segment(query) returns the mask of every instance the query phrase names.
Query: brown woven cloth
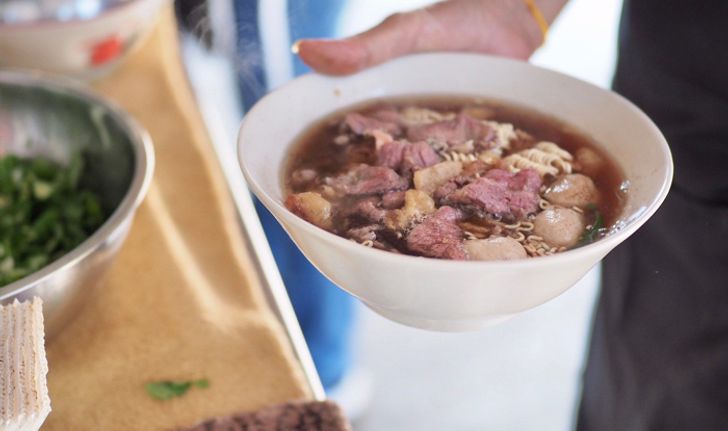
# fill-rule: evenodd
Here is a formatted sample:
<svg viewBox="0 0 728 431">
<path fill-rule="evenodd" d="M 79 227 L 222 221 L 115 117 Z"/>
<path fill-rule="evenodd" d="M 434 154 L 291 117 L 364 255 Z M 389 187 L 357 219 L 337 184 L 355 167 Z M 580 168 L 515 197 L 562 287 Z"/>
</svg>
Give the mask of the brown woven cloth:
<svg viewBox="0 0 728 431">
<path fill-rule="evenodd" d="M 342 411 L 335 403 L 328 401 L 321 402 L 293 402 L 267 407 L 254 412 L 238 414 L 206 421 L 190 428 L 182 429 L 177 431 L 350 431 L 351 428 L 344 416 Z"/>
<path fill-rule="evenodd" d="M 296 399 L 312 399 L 280 325 L 266 306 L 259 282 L 235 217 L 234 209 L 180 61 L 178 41 L 173 15 L 168 8 L 150 38 L 117 72 L 94 85 L 97 90 L 116 101 L 148 129 L 154 142 L 157 164 L 153 183 L 116 262 L 101 285 L 88 291 L 88 302 L 78 317 L 48 344 L 50 397 L 53 409 L 43 430 L 162 430 L 194 425 L 204 420 Z M 193 389 L 181 397 L 166 401 L 153 400 L 145 391 L 144 383 L 161 380 L 190 380 L 206 378 L 210 387 Z"/>
</svg>

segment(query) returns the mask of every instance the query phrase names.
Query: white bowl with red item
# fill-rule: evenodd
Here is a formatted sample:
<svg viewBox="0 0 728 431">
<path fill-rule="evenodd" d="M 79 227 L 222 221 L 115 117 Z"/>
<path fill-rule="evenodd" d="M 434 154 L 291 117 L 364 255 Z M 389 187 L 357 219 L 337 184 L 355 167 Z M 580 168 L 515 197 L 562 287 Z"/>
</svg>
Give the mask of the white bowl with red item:
<svg viewBox="0 0 728 431">
<path fill-rule="evenodd" d="M 111 70 L 143 39 L 158 16 L 160 8 L 169 0 L 35 0 L 31 1 L 10 0 L 0 3 L 0 67 L 8 67 L 49 71 L 83 79 L 91 79 L 99 77 Z"/>
<path fill-rule="evenodd" d="M 348 77 L 304 76 L 267 95 L 244 118 L 238 138 L 238 157 L 249 187 L 278 220 L 305 255 L 325 276 L 383 316 L 404 324 L 431 330 L 458 331 L 478 329 L 537 306 L 557 296 L 574 285 L 611 250 L 631 235 L 653 215 L 667 195 L 672 179 L 673 167 L 670 152 L 663 135 L 648 117 L 630 102 L 615 93 L 562 74 L 523 62 L 482 55 L 459 53 L 433 53 L 405 57 Z M 282 172 L 291 144 L 311 125 L 332 112 L 373 99 L 412 95 L 471 96 L 508 102 L 547 114 L 586 133 L 619 165 L 630 184 L 623 210 L 614 228 L 604 237 L 590 244 L 549 256 L 505 261 L 477 261 L 445 260 L 411 256 L 373 249 L 335 235 L 304 220 L 286 208 Z"/>
</svg>

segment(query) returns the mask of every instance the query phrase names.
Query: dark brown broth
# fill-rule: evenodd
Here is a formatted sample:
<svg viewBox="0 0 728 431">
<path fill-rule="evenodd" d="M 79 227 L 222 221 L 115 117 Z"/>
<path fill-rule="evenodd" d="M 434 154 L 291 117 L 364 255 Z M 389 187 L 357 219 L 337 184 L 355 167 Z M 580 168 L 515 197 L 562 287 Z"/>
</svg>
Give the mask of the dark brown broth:
<svg viewBox="0 0 728 431">
<path fill-rule="evenodd" d="M 489 120 L 511 123 L 517 128 L 525 131 L 530 134 L 538 141 L 544 140 L 554 142 L 572 154 L 582 147 L 587 147 L 596 152 L 605 161 L 601 170 L 595 175 L 590 175 L 601 195 L 598 209 L 604 219 L 605 226 L 612 226 L 618 219 L 624 206 L 625 194 L 620 188 L 625 178 L 621 170 L 602 148 L 585 134 L 557 119 L 529 108 L 503 102 L 470 97 L 417 96 L 376 100 L 348 107 L 329 115 L 309 127 L 299 136 L 291 147 L 283 171 L 284 195 L 306 191 L 292 188 L 290 180 L 291 173 L 301 168 L 312 168 L 319 172 L 321 176 L 327 176 L 346 171 L 348 166 L 360 163 L 375 164 L 376 158 L 373 139 L 368 137 L 357 137 L 352 141 L 355 145 L 338 145 L 334 143 L 334 138 L 341 134 L 340 124 L 347 113 L 352 112 L 368 113 L 385 106 L 390 106 L 400 109 L 407 106 L 418 106 L 440 111 L 458 111 L 465 107 L 482 107 L 492 111 Z M 350 158 L 352 148 L 356 149 L 356 154 Z"/>
</svg>

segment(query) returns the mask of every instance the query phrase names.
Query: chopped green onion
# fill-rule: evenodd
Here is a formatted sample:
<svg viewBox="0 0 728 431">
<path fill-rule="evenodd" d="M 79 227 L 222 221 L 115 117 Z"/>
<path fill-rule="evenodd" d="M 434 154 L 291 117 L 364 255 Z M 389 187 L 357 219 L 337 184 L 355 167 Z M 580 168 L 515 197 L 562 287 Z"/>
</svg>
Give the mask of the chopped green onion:
<svg viewBox="0 0 728 431">
<path fill-rule="evenodd" d="M 63 255 L 82 242 L 102 224 L 105 218 L 98 196 L 82 187 L 83 161 L 79 154 L 75 154 L 66 167 L 45 158 L 22 158 L 12 155 L 0 156 L 0 287 L 30 274 Z"/>
<path fill-rule="evenodd" d="M 593 217 L 593 222 L 587 226 L 578 243 L 578 246 L 589 244 L 600 238 L 604 230 L 604 220 L 596 205 L 590 204 L 587 208 L 588 213 Z"/>
</svg>

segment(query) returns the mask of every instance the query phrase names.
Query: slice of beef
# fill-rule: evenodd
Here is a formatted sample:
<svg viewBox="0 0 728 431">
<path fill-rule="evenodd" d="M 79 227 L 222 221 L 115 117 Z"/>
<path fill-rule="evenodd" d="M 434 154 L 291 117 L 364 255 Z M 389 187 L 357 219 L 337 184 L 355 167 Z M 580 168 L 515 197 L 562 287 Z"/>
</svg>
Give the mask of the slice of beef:
<svg viewBox="0 0 728 431">
<path fill-rule="evenodd" d="M 459 187 L 456 181 L 450 180 L 445 183 L 437 188 L 433 194 L 433 197 L 437 203 L 438 202 L 446 200 L 450 195 L 457 191 Z"/>
<path fill-rule="evenodd" d="M 522 190 L 524 191 L 509 191 L 508 196 L 508 204 L 510 209 L 510 213 L 517 219 L 523 219 L 529 214 L 535 213 L 538 209 L 539 197 L 538 193 Z"/>
<path fill-rule="evenodd" d="M 524 169 L 513 175 L 509 182 L 509 188 L 512 190 L 520 190 L 538 193 L 542 184 L 542 179 L 538 172 L 532 169 Z"/>
<path fill-rule="evenodd" d="M 407 245 L 410 250 L 414 252 L 425 256 L 438 258 L 462 260 L 467 258 L 463 243 L 463 232 L 456 222 L 462 218 L 462 213 L 458 210 L 449 206 L 445 206 L 440 208 L 433 214 L 428 217 L 421 223 L 414 227 L 407 237 Z"/>
<path fill-rule="evenodd" d="M 515 174 L 501 169 L 490 169 L 485 175 L 485 177 L 496 181 L 505 183 L 510 190 L 518 191 L 522 190 L 532 192 L 538 192 L 542 184 L 541 178 L 537 171 L 530 169 L 524 169 Z"/>
<path fill-rule="evenodd" d="M 506 184 L 490 178 L 484 177 L 464 186 L 464 187 L 445 197 L 444 200 L 450 204 L 454 205 L 473 206 L 491 214 L 502 216 L 507 214 L 511 211 L 508 202 L 508 190 Z"/>
<path fill-rule="evenodd" d="M 404 203 L 405 197 L 405 191 L 394 191 L 386 193 L 382 196 L 382 207 L 386 209 L 398 209 L 402 207 Z"/>
<path fill-rule="evenodd" d="M 371 116 L 367 116 L 357 113 L 350 113 L 345 116 L 344 123 L 355 133 L 361 135 L 371 135 L 375 131 L 381 131 L 391 135 L 399 135 L 401 132 L 401 127 L 397 122 L 385 121 Z"/>
<path fill-rule="evenodd" d="M 369 113 L 367 115 L 380 121 L 397 124 L 401 124 L 402 120 L 400 112 L 395 108 L 390 106 L 386 106 Z"/>
<path fill-rule="evenodd" d="M 423 141 L 419 142 L 415 142 L 408 145 L 404 148 L 402 159 L 402 165 L 400 171 L 403 175 L 408 174 L 413 171 L 434 165 L 440 162 L 440 157 L 433 149 L 430 145 Z"/>
<path fill-rule="evenodd" d="M 453 193 L 462 187 L 476 180 L 476 177 L 470 177 L 462 175 L 457 175 L 449 180 L 441 186 L 437 188 L 432 197 L 438 202 L 446 202 L 448 197 Z"/>
<path fill-rule="evenodd" d="M 483 138 L 492 132 L 491 128 L 480 121 L 464 114 L 459 114 L 455 119 L 426 124 L 414 125 L 407 129 L 407 136 L 410 141 L 421 141 L 434 140 L 448 143 L 450 146 L 461 144 L 471 139 L 476 140 Z"/>
<path fill-rule="evenodd" d="M 494 215 L 502 217 L 510 216 L 519 219 L 524 217 L 538 209 L 539 196 L 538 192 L 541 185 L 541 179 L 537 172 L 531 169 L 525 169 L 515 174 L 499 169 L 492 169 L 485 174 L 485 176 L 441 198 L 445 202 L 455 205 L 472 206 Z"/>
<path fill-rule="evenodd" d="M 407 141 L 401 140 L 386 143 L 377 149 L 377 165 L 387 167 L 397 171 L 404 176 L 409 176 L 413 171 L 434 165 L 440 162 L 440 156 L 434 151 L 430 145 L 425 142 L 419 142 L 411 143 Z"/>
<path fill-rule="evenodd" d="M 405 141 L 394 141 L 392 142 L 386 143 L 377 149 L 377 166 L 384 166 L 397 171 L 402 163 L 405 148 L 410 144 Z"/>
<path fill-rule="evenodd" d="M 354 167 L 344 174 L 331 178 L 326 178 L 326 183 L 332 187 L 339 193 L 347 195 L 361 195 L 385 193 L 390 191 L 403 190 L 407 189 L 408 185 L 408 181 L 400 176 L 393 170 L 389 168 L 381 166 L 371 166 L 362 164 Z"/>
<path fill-rule="evenodd" d="M 497 169 L 491 169 L 486 173 L 485 177 L 494 181 L 503 183 L 508 184 L 510 180 L 514 175 L 506 170 L 495 168 Z"/>
<path fill-rule="evenodd" d="M 371 222 L 378 223 L 382 222 L 386 214 L 386 210 L 379 207 L 380 198 L 376 197 L 373 197 L 364 199 L 356 203 L 351 209 L 351 215 L 354 215 Z"/>
</svg>

